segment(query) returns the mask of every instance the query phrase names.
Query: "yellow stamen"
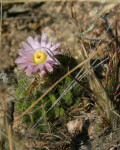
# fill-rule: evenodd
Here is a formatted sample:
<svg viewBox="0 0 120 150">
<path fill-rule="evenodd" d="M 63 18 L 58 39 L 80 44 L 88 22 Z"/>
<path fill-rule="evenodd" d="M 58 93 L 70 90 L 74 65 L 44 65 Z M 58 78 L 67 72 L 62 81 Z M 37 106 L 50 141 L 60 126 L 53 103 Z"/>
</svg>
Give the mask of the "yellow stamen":
<svg viewBox="0 0 120 150">
<path fill-rule="evenodd" d="M 36 51 L 34 55 L 34 63 L 37 64 L 41 64 L 46 61 L 47 57 L 46 53 L 42 51 Z"/>
</svg>

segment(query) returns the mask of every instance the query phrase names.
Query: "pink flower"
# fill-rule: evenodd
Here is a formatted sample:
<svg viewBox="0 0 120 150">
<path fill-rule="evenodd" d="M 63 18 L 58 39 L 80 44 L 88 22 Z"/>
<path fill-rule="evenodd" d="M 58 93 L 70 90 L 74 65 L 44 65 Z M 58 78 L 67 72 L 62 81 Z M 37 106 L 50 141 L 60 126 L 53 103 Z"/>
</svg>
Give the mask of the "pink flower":
<svg viewBox="0 0 120 150">
<path fill-rule="evenodd" d="M 45 33 L 43 33 L 41 39 L 41 40 L 37 37 L 36 37 L 33 39 L 30 35 L 27 39 L 28 43 L 22 42 L 24 48 L 22 49 L 18 49 L 18 52 L 20 56 L 21 57 L 17 58 L 15 62 L 20 65 L 18 67 L 20 70 L 25 69 L 26 75 L 29 76 L 30 76 L 32 72 L 35 72 L 40 71 L 40 75 L 42 75 L 46 74 L 46 69 L 49 72 L 53 72 L 53 67 L 54 65 L 58 65 L 60 64 L 58 60 L 55 57 L 55 55 L 58 55 L 62 53 L 55 50 L 60 46 L 60 43 L 58 43 L 54 45 L 52 45 L 52 38 L 49 39 L 48 44 L 47 41 L 47 34 Z"/>
</svg>

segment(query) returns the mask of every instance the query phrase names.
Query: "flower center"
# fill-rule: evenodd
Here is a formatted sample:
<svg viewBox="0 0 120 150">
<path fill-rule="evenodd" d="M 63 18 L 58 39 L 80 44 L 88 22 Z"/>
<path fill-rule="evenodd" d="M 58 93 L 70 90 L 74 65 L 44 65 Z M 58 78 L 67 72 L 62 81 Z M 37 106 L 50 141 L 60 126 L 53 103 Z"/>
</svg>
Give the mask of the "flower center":
<svg viewBox="0 0 120 150">
<path fill-rule="evenodd" d="M 47 57 L 46 53 L 42 51 L 36 51 L 34 55 L 34 63 L 37 64 L 41 64 L 46 61 Z"/>
</svg>

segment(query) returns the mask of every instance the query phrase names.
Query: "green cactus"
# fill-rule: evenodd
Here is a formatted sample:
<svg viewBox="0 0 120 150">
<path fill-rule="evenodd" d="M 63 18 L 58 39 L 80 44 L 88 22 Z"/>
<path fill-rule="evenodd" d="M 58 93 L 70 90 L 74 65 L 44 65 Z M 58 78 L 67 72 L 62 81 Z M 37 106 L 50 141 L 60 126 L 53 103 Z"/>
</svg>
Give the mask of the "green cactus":
<svg viewBox="0 0 120 150">
<path fill-rule="evenodd" d="M 23 121 L 30 124 L 30 123 L 33 124 L 37 123 L 40 117 L 45 116 L 39 122 L 37 125 L 37 128 L 44 131 L 50 129 L 50 125 L 49 122 L 54 122 L 55 119 L 64 115 L 68 108 L 74 105 L 74 104 L 78 104 L 80 101 L 81 92 L 79 91 L 82 89 L 80 85 L 78 84 L 71 90 L 67 92 L 67 94 L 61 98 L 61 100 L 51 109 L 50 109 L 54 104 L 59 96 L 60 96 L 69 85 L 72 81 L 72 79 L 68 76 L 61 82 L 57 85 L 54 91 L 44 98 L 34 107 L 30 110 L 30 112 L 23 117 Z M 58 79 L 55 79 L 56 75 L 56 74 L 55 70 L 54 73 L 50 75 L 49 75 L 44 79 L 40 79 L 39 83 L 35 88 L 34 87 L 29 95 L 27 92 L 27 90 L 30 85 L 33 81 L 35 79 L 27 79 L 25 75 L 26 74 L 22 74 L 20 79 L 18 79 L 18 85 L 16 89 L 16 97 L 17 101 L 16 102 L 17 110 L 21 113 L 23 112 L 35 102 L 43 93 L 46 88 L 49 88 L 53 83 L 50 81 L 54 81 L 54 82 Z M 60 72 L 59 78 L 61 76 L 61 72 L 63 71 L 57 71 Z M 47 113 L 48 109 L 50 111 Z M 44 84 L 44 85 L 42 84 L 43 82 Z"/>
</svg>

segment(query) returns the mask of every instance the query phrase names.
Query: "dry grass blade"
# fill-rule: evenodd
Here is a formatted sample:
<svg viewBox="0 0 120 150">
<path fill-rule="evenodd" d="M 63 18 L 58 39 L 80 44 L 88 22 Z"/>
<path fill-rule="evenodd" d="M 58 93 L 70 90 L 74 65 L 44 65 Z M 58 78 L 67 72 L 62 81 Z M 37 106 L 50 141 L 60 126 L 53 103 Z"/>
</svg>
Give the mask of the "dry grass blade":
<svg viewBox="0 0 120 150">
<path fill-rule="evenodd" d="M 13 149 L 12 136 L 12 130 L 11 125 L 8 125 L 8 134 L 9 146 L 10 150 L 14 150 Z"/>
<path fill-rule="evenodd" d="M 97 100 L 98 100 L 98 104 L 101 105 L 102 103 L 102 107 L 105 108 L 106 115 L 109 121 L 113 124 L 113 118 L 114 114 L 112 113 L 111 109 L 114 109 L 112 104 L 110 104 L 110 100 L 107 94 L 107 93 L 101 83 L 98 79 L 94 73 L 94 71 L 89 68 L 91 68 L 89 63 L 88 62 L 85 66 L 85 71 L 90 73 L 87 76 L 89 82 L 90 88 L 93 92 L 94 90 L 94 94 Z M 77 19 L 75 15 L 75 12 L 73 8 L 72 1 L 69 6 L 70 7 L 70 11 L 71 19 L 72 23 L 76 26 L 75 27 L 79 33 L 80 36 L 78 37 L 81 39 L 79 39 L 82 46 L 81 53 L 82 59 L 85 60 L 88 56 L 87 51 L 84 45 L 84 35 L 83 37 L 80 31 L 80 27 L 78 23 Z M 106 6 L 92 19 L 92 23 L 93 22 L 94 22 L 104 14 L 110 9 L 116 6 L 116 4 L 110 4 Z M 108 31 L 110 26 L 106 29 L 106 30 L 105 34 Z M 96 49 L 97 49 L 99 44 L 101 40 L 100 40 L 98 44 L 97 45 Z M 96 60 L 97 62 L 97 58 L 94 62 L 94 64 Z M 90 24 L 91 22 L 91 21 L 89 22 Z"/>
</svg>

